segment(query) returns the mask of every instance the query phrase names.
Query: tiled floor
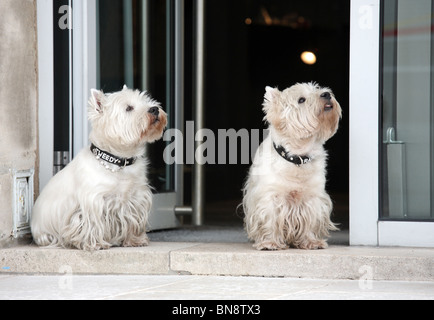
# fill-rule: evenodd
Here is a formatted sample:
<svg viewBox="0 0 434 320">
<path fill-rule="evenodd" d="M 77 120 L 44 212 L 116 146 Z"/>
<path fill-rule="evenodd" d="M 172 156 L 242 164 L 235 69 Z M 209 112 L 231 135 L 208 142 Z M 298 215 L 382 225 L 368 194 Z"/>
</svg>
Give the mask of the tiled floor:
<svg viewBox="0 0 434 320">
<path fill-rule="evenodd" d="M 279 278 L 234 277 L 202 276 L 189 276 L 169 275 L 165 276 L 105 275 L 88 276 L 84 275 L 70 275 L 66 269 L 65 274 L 56 276 L 0 275 L 0 299 L 50 299 L 111 299 L 115 300 L 132 299 L 157 300 L 277 300 L 302 299 L 419 299 L 434 300 L 434 282 L 371 281 L 331 280 L 322 280 Z"/>
<path fill-rule="evenodd" d="M 151 232 L 148 235 L 151 241 L 160 242 L 176 242 L 217 243 L 248 243 L 249 241 L 247 235 L 242 226 L 206 226 L 194 227 L 190 226 L 177 229 Z M 331 232 L 331 236 L 328 240 L 328 244 L 333 245 L 349 245 L 349 229 Z"/>
</svg>

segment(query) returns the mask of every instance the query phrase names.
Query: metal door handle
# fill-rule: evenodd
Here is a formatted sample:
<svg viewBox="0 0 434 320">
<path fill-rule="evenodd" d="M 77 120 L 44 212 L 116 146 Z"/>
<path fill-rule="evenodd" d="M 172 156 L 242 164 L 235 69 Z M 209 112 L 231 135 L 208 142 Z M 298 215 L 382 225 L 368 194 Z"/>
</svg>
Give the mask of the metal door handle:
<svg viewBox="0 0 434 320">
<path fill-rule="evenodd" d="M 385 144 L 404 144 L 404 142 L 402 141 L 395 141 L 395 129 L 393 127 L 389 127 L 387 130 L 386 135 L 386 140 L 382 142 Z"/>
</svg>

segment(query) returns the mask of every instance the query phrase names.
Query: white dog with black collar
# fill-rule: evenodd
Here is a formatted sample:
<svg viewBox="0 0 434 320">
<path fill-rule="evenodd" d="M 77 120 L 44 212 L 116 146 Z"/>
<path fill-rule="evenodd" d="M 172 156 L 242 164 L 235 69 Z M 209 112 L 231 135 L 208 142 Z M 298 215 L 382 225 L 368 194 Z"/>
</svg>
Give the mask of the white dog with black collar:
<svg viewBox="0 0 434 320">
<path fill-rule="evenodd" d="M 336 133 L 341 115 L 341 108 L 330 89 L 320 87 L 313 83 L 295 84 L 282 92 L 267 86 L 264 104 L 265 119 L 269 125 L 270 133 L 258 149 L 244 188 L 243 206 L 245 214 L 245 227 L 249 238 L 258 250 L 278 250 L 290 247 L 305 249 L 317 249 L 327 247 L 326 239 L 330 230 L 337 230 L 331 221 L 332 201 L 325 190 L 326 176 L 326 163 L 327 153 L 322 145 Z"/>
<path fill-rule="evenodd" d="M 152 204 L 152 194 L 146 174 L 145 144 L 160 139 L 167 122 L 167 115 L 160 107 L 159 103 L 153 100 L 144 92 L 134 91 L 125 87 L 122 91 L 106 95 L 101 91 L 93 90 L 89 102 L 88 115 L 92 125 L 92 131 L 89 138 L 92 145 L 83 149 L 70 164 L 52 178 L 39 196 L 34 206 L 31 222 L 31 226 L 34 242 L 41 246 L 51 246 L 89 250 L 105 249 L 114 246 L 143 246 L 148 244 L 146 229 L 147 220 Z"/>
</svg>

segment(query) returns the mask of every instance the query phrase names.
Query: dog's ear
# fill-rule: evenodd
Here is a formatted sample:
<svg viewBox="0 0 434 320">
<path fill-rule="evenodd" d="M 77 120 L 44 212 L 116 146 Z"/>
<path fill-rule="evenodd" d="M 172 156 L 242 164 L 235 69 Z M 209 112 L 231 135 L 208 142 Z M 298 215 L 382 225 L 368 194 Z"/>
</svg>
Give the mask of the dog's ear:
<svg viewBox="0 0 434 320">
<path fill-rule="evenodd" d="M 271 110 L 276 109 L 274 106 L 279 105 L 280 95 L 280 91 L 276 88 L 272 88 L 268 86 L 265 88 L 266 92 L 264 96 L 263 109 L 262 109 L 265 115 L 264 120 L 266 122 L 270 124 L 272 123 L 272 119 L 276 114 L 275 110 L 274 112 Z"/>
<path fill-rule="evenodd" d="M 124 84 L 123 88 L 123 92 L 125 90 L 128 90 L 128 88 L 126 84 Z"/>
<path fill-rule="evenodd" d="M 264 113 L 268 113 L 270 109 L 273 105 L 277 105 L 279 103 L 281 92 L 276 88 L 272 88 L 268 86 L 264 89 L 266 89 L 266 92 L 264 98 L 263 109 Z"/>
<path fill-rule="evenodd" d="M 104 95 L 103 91 L 94 89 L 91 89 L 91 94 L 90 103 L 93 107 L 96 112 L 101 113 L 103 112 L 102 104 L 102 101 L 104 97 Z"/>
<path fill-rule="evenodd" d="M 266 92 L 264 97 L 266 101 L 273 103 L 277 101 L 277 100 L 280 96 L 280 91 L 276 88 L 272 88 L 268 86 L 264 89 L 266 89 Z"/>
</svg>

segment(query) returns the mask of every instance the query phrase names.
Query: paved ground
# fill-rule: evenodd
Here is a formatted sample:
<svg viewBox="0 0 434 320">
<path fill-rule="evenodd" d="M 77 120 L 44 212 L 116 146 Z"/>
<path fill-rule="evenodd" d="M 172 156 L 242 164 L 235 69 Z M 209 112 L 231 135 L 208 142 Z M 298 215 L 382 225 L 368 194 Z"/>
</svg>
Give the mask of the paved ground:
<svg viewBox="0 0 434 320">
<path fill-rule="evenodd" d="M 98 299 L 118 300 L 131 299 L 158 300 L 290 300 L 328 299 L 387 300 L 413 299 L 434 300 L 434 282 L 372 281 L 363 279 L 357 280 L 324 280 L 281 278 L 243 277 L 195 276 L 168 275 L 164 276 L 130 275 L 70 275 L 66 269 L 65 274 L 53 276 L 31 275 L 0 275 L 0 299 L 12 300 L 25 299 Z"/>
<path fill-rule="evenodd" d="M 339 299 L 378 300 L 414 299 L 434 300 L 434 249 L 420 248 L 402 248 L 348 247 L 348 232 L 340 232 L 332 236 L 330 249 L 317 251 L 291 250 L 275 252 L 260 252 L 254 251 L 240 228 L 191 228 L 187 230 L 175 230 L 150 234 L 152 245 L 142 248 L 116 248 L 94 252 L 59 249 L 45 249 L 34 246 L 24 246 L 0 250 L 0 299 L 6 300 L 31 299 L 78 299 L 117 300 L 128 299 L 161 300 L 283 300 Z"/>
</svg>

